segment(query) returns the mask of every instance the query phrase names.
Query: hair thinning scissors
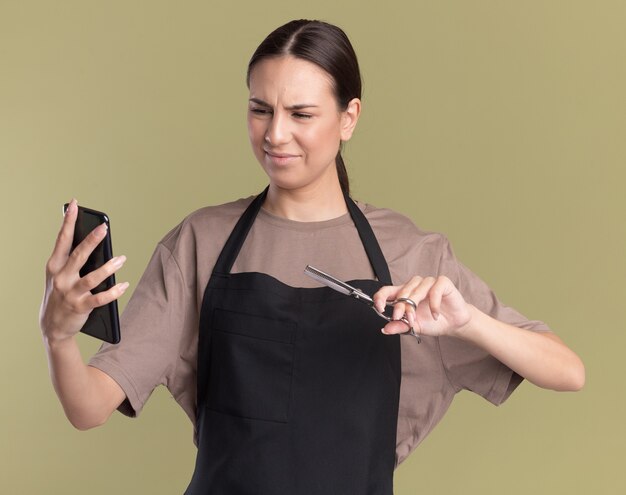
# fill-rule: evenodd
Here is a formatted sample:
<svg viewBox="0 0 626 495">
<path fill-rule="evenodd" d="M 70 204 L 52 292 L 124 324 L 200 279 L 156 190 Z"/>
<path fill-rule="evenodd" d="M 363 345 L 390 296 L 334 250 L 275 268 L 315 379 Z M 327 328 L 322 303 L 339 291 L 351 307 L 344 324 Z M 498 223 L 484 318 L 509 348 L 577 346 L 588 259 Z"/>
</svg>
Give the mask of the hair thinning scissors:
<svg viewBox="0 0 626 495">
<path fill-rule="evenodd" d="M 415 332 L 405 315 L 398 320 L 395 320 L 377 309 L 372 298 L 361 290 L 350 285 L 314 267 L 307 265 L 304 271 L 304 273 L 322 284 L 327 286 L 343 294 L 347 295 L 365 303 L 373 309 L 379 316 L 387 321 L 401 321 L 407 325 L 409 329 L 409 334 L 417 338 L 419 344 L 421 339 L 419 334 Z M 415 311 L 416 307 L 415 302 L 408 298 L 398 298 L 394 300 L 386 302 L 386 305 L 392 307 L 396 304 L 402 302 L 411 305 Z"/>
</svg>

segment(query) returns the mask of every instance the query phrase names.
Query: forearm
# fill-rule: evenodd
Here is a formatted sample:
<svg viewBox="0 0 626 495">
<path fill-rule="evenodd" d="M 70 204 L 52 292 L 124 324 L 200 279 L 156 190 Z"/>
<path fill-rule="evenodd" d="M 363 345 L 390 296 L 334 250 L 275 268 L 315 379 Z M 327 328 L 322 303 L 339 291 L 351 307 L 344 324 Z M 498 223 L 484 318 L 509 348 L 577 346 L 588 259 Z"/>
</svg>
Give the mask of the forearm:
<svg viewBox="0 0 626 495">
<path fill-rule="evenodd" d="M 44 338 L 44 343 L 47 354 L 51 379 L 55 390 L 67 417 L 74 427 L 83 430 L 103 424 L 125 397 L 120 387 L 109 377 L 101 371 L 84 364 L 75 337 L 59 341 L 51 341 Z"/>
<path fill-rule="evenodd" d="M 535 332 L 521 329 L 494 319 L 470 305 L 471 317 L 469 322 L 455 332 L 454 336 L 466 340 L 483 349 L 517 373 L 537 386 L 560 391 L 576 391 L 583 387 L 585 379 L 584 365 L 578 356 L 566 346 L 562 342 L 557 336 L 551 333 Z"/>
</svg>

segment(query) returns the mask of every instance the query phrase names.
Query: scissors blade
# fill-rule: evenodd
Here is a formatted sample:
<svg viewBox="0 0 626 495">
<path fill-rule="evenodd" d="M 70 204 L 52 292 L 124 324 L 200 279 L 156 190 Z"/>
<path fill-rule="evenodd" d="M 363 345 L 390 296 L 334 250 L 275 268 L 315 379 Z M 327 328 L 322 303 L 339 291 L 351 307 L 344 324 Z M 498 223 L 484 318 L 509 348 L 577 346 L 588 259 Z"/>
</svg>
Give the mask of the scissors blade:
<svg viewBox="0 0 626 495">
<path fill-rule="evenodd" d="M 308 265 L 305 269 L 304 273 L 322 284 L 327 286 L 343 294 L 362 300 L 370 305 L 373 305 L 373 300 L 368 295 L 346 283 L 314 267 Z"/>
<path fill-rule="evenodd" d="M 341 293 L 352 297 L 367 304 L 382 318 L 387 321 L 394 321 L 391 316 L 388 316 L 377 309 L 371 297 L 360 290 L 314 267 L 307 265 L 304 271 L 304 273 L 322 284 L 327 286 Z M 419 344 L 421 340 L 420 334 L 416 334 L 405 314 L 398 321 L 404 322 L 409 328 L 409 334 L 416 337 Z M 406 302 L 410 302 L 415 309 L 415 303 L 409 299 L 400 298 L 390 302 L 387 302 L 386 306 L 391 306 L 401 301 Z"/>
</svg>

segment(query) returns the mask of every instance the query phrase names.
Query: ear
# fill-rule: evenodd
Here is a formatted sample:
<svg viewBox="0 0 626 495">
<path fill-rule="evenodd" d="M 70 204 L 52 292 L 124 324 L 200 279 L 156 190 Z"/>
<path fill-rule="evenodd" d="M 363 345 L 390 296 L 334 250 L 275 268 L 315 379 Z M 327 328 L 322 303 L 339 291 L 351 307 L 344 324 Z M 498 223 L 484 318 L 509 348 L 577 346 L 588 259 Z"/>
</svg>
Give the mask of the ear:
<svg viewBox="0 0 626 495">
<path fill-rule="evenodd" d="M 357 98 L 353 98 L 348 104 L 346 110 L 341 113 L 341 141 L 348 141 L 351 137 L 356 126 L 361 110 L 361 100 Z"/>
</svg>

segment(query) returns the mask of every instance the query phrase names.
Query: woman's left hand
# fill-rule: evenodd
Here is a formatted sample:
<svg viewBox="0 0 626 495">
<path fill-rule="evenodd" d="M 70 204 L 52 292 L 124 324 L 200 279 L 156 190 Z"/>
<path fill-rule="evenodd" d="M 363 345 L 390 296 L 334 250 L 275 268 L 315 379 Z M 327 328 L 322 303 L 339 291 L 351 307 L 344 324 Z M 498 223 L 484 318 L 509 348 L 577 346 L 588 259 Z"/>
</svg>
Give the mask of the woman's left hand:
<svg viewBox="0 0 626 495">
<path fill-rule="evenodd" d="M 417 311 L 409 304 L 401 302 L 394 305 L 393 320 L 399 320 L 404 314 L 417 334 L 427 336 L 453 336 L 464 340 L 484 350 L 513 371 L 540 387 L 556 390 L 580 390 L 585 382 L 585 368 L 580 358 L 563 343 L 559 337 L 550 332 L 532 332 L 497 320 L 467 303 L 453 283 L 445 276 L 436 277 L 414 277 L 404 285 L 382 287 L 373 297 L 376 308 L 382 312 L 386 302 L 401 298 L 408 298 L 415 302 Z M 401 321 L 390 321 L 383 329 L 384 334 L 395 334 L 408 332 L 407 325 Z"/>
<path fill-rule="evenodd" d="M 404 315 L 408 320 L 417 334 L 425 336 L 431 336 L 452 335 L 458 330 L 469 323 L 471 319 L 470 307 L 451 280 L 445 276 L 424 278 L 416 276 L 403 285 L 382 287 L 373 297 L 374 303 L 377 309 L 382 312 L 387 302 L 402 298 L 411 299 L 416 305 L 416 311 L 409 303 L 399 302 L 394 305 L 392 320 L 399 320 Z M 407 325 L 401 321 L 390 321 L 383 329 L 384 334 L 393 334 L 404 333 L 408 331 Z"/>
</svg>

